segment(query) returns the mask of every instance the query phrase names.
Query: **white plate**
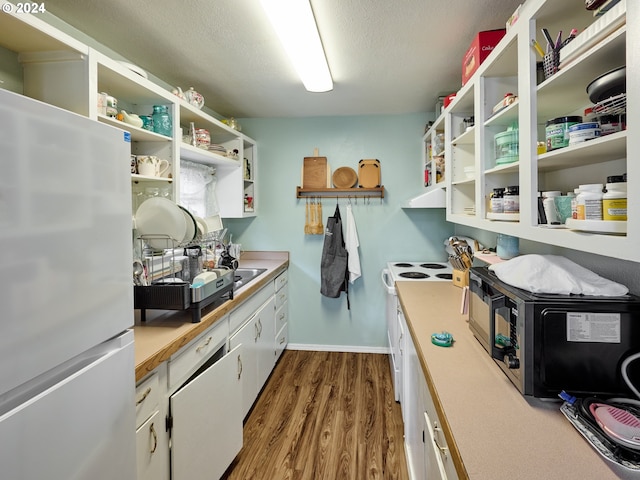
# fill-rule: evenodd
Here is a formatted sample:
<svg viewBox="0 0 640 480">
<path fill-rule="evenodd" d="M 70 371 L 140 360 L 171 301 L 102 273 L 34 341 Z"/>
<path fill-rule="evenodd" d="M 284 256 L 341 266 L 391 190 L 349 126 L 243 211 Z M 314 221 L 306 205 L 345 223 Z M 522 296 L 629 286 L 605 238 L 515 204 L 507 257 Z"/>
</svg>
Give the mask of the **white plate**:
<svg viewBox="0 0 640 480">
<path fill-rule="evenodd" d="M 627 221 L 611 221 L 567 219 L 566 224 L 569 229 L 593 233 L 600 233 L 624 235 L 627 231 Z"/>
<path fill-rule="evenodd" d="M 165 235 L 177 242 L 183 241 L 187 230 L 187 224 L 185 216 L 182 210 L 175 203 L 168 199 L 163 197 L 154 197 L 146 200 L 138 207 L 135 217 L 136 225 L 139 234 L 147 236 L 158 235 Z M 153 249 L 163 249 L 172 247 L 171 243 L 163 238 L 152 238 L 146 241 Z"/>
<path fill-rule="evenodd" d="M 191 213 L 185 208 L 181 206 L 179 206 L 183 213 L 185 217 L 186 225 L 186 229 L 184 237 L 182 240 L 182 243 L 188 243 L 194 240 L 196 236 L 197 232 L 197 224 L 195 219 Z"/>
<path fill-rule="evenodd" d="M 127 62 L 121 61 L 119 63 L 133 72 L 137 74 L 146 79 L 148 78 L 148 75 L 146 71 L 136 65 Z"/>
<path fill-rule="evenodd" d="M 207 235 L 208 231 L 207 223 L 206 222 L 203 218 L 197 216 L 193 216 L 196 222 L 197 228 L 197 236 L 204 237 Z"/>
</svg>

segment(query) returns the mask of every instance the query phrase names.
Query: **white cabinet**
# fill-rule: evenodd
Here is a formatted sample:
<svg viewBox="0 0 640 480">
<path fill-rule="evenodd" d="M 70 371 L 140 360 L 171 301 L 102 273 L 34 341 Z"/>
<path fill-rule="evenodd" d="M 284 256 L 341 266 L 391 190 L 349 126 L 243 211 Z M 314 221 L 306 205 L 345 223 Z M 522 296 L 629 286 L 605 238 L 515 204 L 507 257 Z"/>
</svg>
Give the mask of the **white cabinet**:
<svg viewBox="0 0 640 480">
<path fill-rule="evenodd" d="M 458 478 L 453 462 L 449 453 L 447 443 L 435 405 L 427 384 L 424 372 L 414 343 L 402 312 L 400 310 L 399 315 L 401 326 L 406 333 L 404 340 L 403 388 L 404 392 L 403 399 L 401 404 L 405 431 L 405 450 L 410 480 L 454 480 Z"/>
<path fill-rule="evenodd" d="M 275 295 L 275 330 L 276 334 L 275 341 L 275 360 L 277 361 L 286 347 L 288 340 L 288 273 L 286 270 L 276 278 L 274 282 L 276 292 Z"/>
<path fill-rule="evenodd" d="M 402 407 L 403 419 L 406 426 L 407 422 L 406 416 L 409 409 L 404 409 L 405 399 L 407 396 L 407 369 L 406 344 L 406 322 L 399 303 L 399 301 L 396 306 L 396 340 L 397 348 L 395 349 L 394 364 L 398 370 L 397 375 L 398 383 L 396 384 L 398 395 L 398 400 Z"/>
<path fill-rule="evenodd" d="M 229 339 L 229 348 L 233 349 L 241 345 L 243 346 L 242 361 L 242 413 L 243 417 L 247 415 L 275 364 L 275 346 L 274 342 L 275 334 L 275 321 L 274 317 L 275 309 L 275 299 L 272 295 Z"/>
<path fill-rule="evenodd" d="M 137 207 L 135 199 L 141 197 L 149 186 L 165 189 L 174 200 L 180 200 L 180 158 L 216 167 L 217 173 L 218 202 L 221 216 L 228 218 L 255 216 L 258 204 L 256 183 L 257 149 L 255 141 L 174 95 L 166 89 L 135 73 L 120 62 L 114 60 L 51 26 L 34 15 L 26 14 L 3 13 L 0 17 L 0 69 L 3 87 L 105 123 L 117 126 L 131 133 L 132 154 L 155 155 L 170 162 L 171 168 L 160 177 L 150 177 L 136 174 L 132 175 L 133 207 Z M 118 100 L 118 109 L 141 115 L 151 115 L 154 105 L 167 105 L 172 116 L 173 133 L 171 137 L 156 134 L 100 114 L 97 109 L 99 92 L 106 92 Z M 225 150 L 224 154 L 200 149 L 182 142 L 182 130 L 187 134 L 191 121 L 198 128 L 206 128 L 210 133 L 212 143 L 221 145 Z"/>
<path fill-rule="evenodd" d="M 406 333 L 401 334 L 403 343 L 402 354 L 403 362 L 402 375 L 403 393 L 401 401 L 401 405 L 405 430 L 405 451 L 410 480 L 425 480 L 424 467 L 423 421 L 422 421 L 424 409 L 420 389 L 424 379 L 419 363 L 416 350 L 408 330 L 403 312 L 398 313 L 401 330 Z"/>
<path fill-rule="evenodd" d="M 143 424 L 138 427 L 136 434 L 137 480 L 169 480 L 168 457 L 166 453 L 168 449 L 168 445 L 163 441 L 165 425 L 164 418 L 157 409 Z"/>
<path fill-rule="evenodd" d="M 591 35 L 575 58 L 561 64 L 560 71 L 542 81 L 537 81 L 536 64 L 540 60 L 530 45 L 532 37 L 545 46 L 541 31 L 543 27 L 552 32 L 567 31 L 574 27 L 581 31 L 602 17 L 595 17 L 580 4 L 550 0 L 529 0 L 521 8 L 519 18 L 464 87 L 459 90 L 454 100 L 437 119 L 423 138 L 425 163 L 428 163 L 428 148 L 440 134 L 444 136 L 445 182 L 448 221 L 538 242 L 639 262 L 640 254 L 634 247 L 640 240 L 640 213 L 633 208 L 639 203 L 640 190 L 631 186 L 640 176 L 640 165 L 633 160 L 640 154 L 640 136 L 634 134 L 638 127 L 636 106 L 640 97 L 640 86 L 627 81 L 627 130 L 538 155 L 537 144 L 545 141 L 545 123 L 553 118 L 572 115 L 584 115 L 585 109 L 593 106 L 586 92 L 587 85 L 602 74 L 626 64 L 626 78 L 635 78 L 639 72 L 637 46 L 640 42 L 640 6 L 635 2 L 620 1 L 628 11 L 625 24 L 614 23 L 605 36 Z M 582 183 L 606 183 L 607 176 L 624 174 L 631 178 L 628 190 L 628 220 L 625 227 L 617 221 L 615 230 L 626 228 L 626 234 L 614 235 L 603 233 L 615 227 L 604 223 L 574 228 L 546 228 L 538 225 L 538 192 L 551 190 L 572 191 Z M 520 214 L 509 216 L 492 215 L 487 204 L 493 188 L 519 185 Z M 496 159 L 495 136 L 510 129 L 518 128 L 517 159 L 511 162 Z M 517 100 L 495 114 L 493 109 L 508 92 L 517 95 Z M 472 116 L 476 123 L 470 129 L 464 120 Z M 573 42 L 574 47 L 584 41 L 579 34 Z M 434 184 L 431 189 L 442 187 Z"/>
<path fill-rule="evenodd" d="M 220 478 L 242 447 L 242 414 L 239 399 L 242 387 L 240 379 L 239 360 L 241 346 L 218 358 L 215 354 L 192 379 L 169 398 L 172 421 L 171 430 L 171 463 L 172 479 L 177 480 L 199 478 Z"/>
</svg>

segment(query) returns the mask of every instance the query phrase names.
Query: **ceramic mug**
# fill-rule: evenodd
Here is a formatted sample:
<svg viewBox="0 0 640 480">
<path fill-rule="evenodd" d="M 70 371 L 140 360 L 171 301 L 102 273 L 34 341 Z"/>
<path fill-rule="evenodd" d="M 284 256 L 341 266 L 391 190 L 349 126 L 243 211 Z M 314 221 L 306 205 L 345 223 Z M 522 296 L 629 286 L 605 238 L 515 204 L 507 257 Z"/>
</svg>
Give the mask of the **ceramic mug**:
<svg viewBox="0 0 640 480">
<path fill-rule="evenodd" d="M 137 167 L 139 175 L 150 176 L 160 176 L 168 170 L 169 166 L 169 162 L 164 159 L 160 159 L 156 156 L 144 155 L 137 155 Z"/>
</svg>

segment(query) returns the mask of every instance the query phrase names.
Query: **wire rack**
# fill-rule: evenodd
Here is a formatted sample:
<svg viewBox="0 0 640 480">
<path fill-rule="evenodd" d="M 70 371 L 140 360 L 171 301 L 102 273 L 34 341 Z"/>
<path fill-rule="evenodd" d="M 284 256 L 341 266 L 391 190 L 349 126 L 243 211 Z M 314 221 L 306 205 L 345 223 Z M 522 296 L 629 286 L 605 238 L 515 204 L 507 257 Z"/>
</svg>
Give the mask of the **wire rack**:
<svg viewBox="0 0 640 480">
<path fill-rule="evenodd" d="M 600 115 L 618 115 L 626 113 L 626 92 L 618 95 L 614 96 L 600 102 L 596 103 L 592 109 L 593 112 Z"/>
</svg>

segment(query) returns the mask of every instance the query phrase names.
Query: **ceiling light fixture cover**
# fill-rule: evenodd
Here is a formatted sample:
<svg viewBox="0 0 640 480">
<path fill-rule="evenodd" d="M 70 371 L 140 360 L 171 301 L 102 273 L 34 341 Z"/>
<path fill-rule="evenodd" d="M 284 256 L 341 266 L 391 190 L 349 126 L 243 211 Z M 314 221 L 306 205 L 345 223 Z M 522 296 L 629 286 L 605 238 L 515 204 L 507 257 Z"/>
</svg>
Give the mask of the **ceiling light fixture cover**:
<svg viewBox="0 0 640 480">
<path fill-rule="evenodd" d="M 306 89 L 311 92 L 325 92 L 333 89 L 333 83 L 311 6 L 309 0 L 262 0 L 262 4 L 283 45 Z"/>
</svg>

